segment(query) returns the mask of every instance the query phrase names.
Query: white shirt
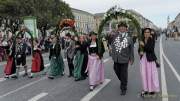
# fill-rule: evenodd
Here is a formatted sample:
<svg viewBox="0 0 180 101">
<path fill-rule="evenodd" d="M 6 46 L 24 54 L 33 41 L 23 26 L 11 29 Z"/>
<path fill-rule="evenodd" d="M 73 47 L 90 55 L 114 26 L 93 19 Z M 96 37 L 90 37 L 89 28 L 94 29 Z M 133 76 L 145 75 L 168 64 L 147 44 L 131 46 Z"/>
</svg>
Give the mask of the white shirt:
<svg viewBox="0 0 180 101">
<path fill-rule="evenodd" d="M 97 47 L 97 46 L 96 42 L 91 42 L 90 48 L 91 47 Z"/>
</svg>

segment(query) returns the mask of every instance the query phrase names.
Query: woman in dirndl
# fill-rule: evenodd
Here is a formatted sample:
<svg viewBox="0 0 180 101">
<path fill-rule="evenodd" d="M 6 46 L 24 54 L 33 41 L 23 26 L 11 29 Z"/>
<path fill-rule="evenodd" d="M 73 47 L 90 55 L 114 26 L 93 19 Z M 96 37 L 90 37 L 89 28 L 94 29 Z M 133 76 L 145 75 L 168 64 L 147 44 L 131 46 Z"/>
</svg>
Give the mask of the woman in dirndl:
<svg viewBox="0 0 180 101">
<path fill-rule="evenodd" d="M 50 61 L 50 65 L 48 71 L 48 78 L 50 79 L 54 79 L 54 77 L 61 76 L 65 75 L 64 74 L 64 64 L 63 59 L 61 53 L 61 49 L 58 39 L 59 38 L 55 35 L 51 35 L 52 44 L 50 48 L 50 53 L 49 57 Z"/>
<path fill-rule="evenodd" d="M 86 79 L 87 75 L 85 72 L 87 66 L 88 58 L 88 50 L 87 52 L 88 45 L 86 41 L 85 43 L 85 39 L 83 35 L 81 35 L 80 34 L 79 39 L 80 40 L 76 41 L 76 48 L 75 52 L 74 65 L 75 69 L 74 67 L 74 75 L 75 81 L 83 80 Z"/>
<path fill-rule="evenodd" d="M 159 85 L 158 72 L 156 65 L 156 61 L 157 59 L 154 51 L 155 45 L 155 40 L 151 34 L 151 29 L 149 28 L 145 28 L 142 33 L 143 33 L 143 41 L 140 42 L 141 51 L 139 48 L 140 60 L 140 71 L 142 80 L 143 90 L 141 93 L 141 96 L 144 97 L 147 95 L 149 96 L 153 96 L 154 95 L 160 91 Z"/>
<path fill-rule="evenodd" d="M 104 81 L 104 68 L 102 59 L 103 55 L 104 51 L 105 53 L 104 47 L 102 42 L 101 41 L 99 45 L 99 43 L 96 36 L 97 34 L 95 32 L 91 32 L 90 34 L 91 36 L 91 40 L 89 46 L 89 51 L 88 62 L 86 72 L 88 72 L 89 82 L 90 87 L 90 91 L 91 91 L 98 85 L 103 83 Z M 101 47 L 101 48 L 98 47 L 102 46 Z M 102 50 L 99 50 L 100 49 Z"/>
<path fill-rule="evenodd" d="M 12 44 L 8 46 L 11 46 L 6 48 L 9 48 L 8 55 L 7 64 L 6 64 L 4 69 L 5 77 L 5 78 L 9 78 L 9 76 L 16 73 L 16 69 L 15 58 L 15 44 L 14 43 L 10 43 Z"/>
<path fill-rule="evenodd" d="M 41 49 L 39 43 L 37 39 L 34 39 L 33 42 L 34 47 L 33 52 L 32 62 L 31 73 L 29 77 L 32 78 L 33 78 L 34 73 L 36 73 L 40 72 L 44 70 L 44 62 L 42 56 Z"/>
</svg>

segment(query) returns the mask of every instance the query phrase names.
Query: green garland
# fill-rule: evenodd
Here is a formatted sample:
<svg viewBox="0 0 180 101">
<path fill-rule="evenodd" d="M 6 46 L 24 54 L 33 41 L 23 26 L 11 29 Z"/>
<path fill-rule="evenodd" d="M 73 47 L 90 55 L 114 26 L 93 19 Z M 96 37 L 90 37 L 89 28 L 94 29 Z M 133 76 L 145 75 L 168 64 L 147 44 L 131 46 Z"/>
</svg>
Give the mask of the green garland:
<svg viewBox="0 0 180 101">
<path fill-rule="evenodd" d="M 16 50 L 16 45 L 17 43 L 16 42 L 17 36 L 18 38 L 21 33 L 22 35 L 22 31 L 20 31 L 17 33 L 18 34 L 14 36 L 13 39 L 14 46 L 14 50 Z M 32 45 L 31 51 L 33 51 L 34 46 L 33 41 L 34 39 L 32 34 L 29 30 L 25 31 L 30 35 L 31 39 L 31 47 Z M 33 54 L 32 53 L 32 55 L 33 55 Z"/>
<path fill-rule="evenodd" d="M 101 38 L 101 34 L 103 30 L 103 28 L 107 22 L 115 18 L 116 19 L 119 17 L 117 16 L 121 16 L 125 18 L 131 19 L 131 20 L 134 25 L 135 26 L 136 26 L 137 31 L 139 34 L 138 35 L 139 37 L 137 38 L 142 38 L 139 36 L 141 36 L 140 32 L 141 34 L 141 28 L 139 23 L 132 15 L 127 13 L 127 12 L 124 13 L 120 12 L 116 12 L 112 14 L 111 14 L 101 21 L 98 32 L 98 33 Z"/>
<path fill-rule="evenodd" d="M 131 15 L 133 14 L 127 13 L 129 12 L 120 8 L 117 8 L 117 6 L 110 8 L 104 16 L 104 18 L 101 22 L 99 27 L 98 34 L 99 43 L 102 41 L 102 36 L 103 36 L 102 34 L 103 28 L 107 22 L 112 20 L 113 19 L 117 19 L 118 17 L 122 17 L 130 19 L 136 28 L 138 35 L 138 39 L 140 40 L 142 39 L 141 34 L 141 28 L 139 23 L 136 19 L 136 18 Z M 101 52 L 101 46 L 99 48 L 99 52 Z M 100 44 L 98 44 L 100 45 L 102 44 Z"/>
</svg>

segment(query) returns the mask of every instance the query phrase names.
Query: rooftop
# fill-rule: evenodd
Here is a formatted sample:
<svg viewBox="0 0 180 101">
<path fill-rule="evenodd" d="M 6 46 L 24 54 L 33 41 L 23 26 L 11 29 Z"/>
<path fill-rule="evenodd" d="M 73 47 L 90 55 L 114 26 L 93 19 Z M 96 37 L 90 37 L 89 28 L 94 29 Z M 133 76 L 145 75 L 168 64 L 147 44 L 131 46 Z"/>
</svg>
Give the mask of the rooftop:
<svg viewBox="0 0 180 101">
<path fill-rule="evenodd" d="M 90 15 L 94 16 L 95 15 L 86 11 L 81 10 L 73 8 L 70 9 L 73 11 L 80 12 Z"/>
</svg>

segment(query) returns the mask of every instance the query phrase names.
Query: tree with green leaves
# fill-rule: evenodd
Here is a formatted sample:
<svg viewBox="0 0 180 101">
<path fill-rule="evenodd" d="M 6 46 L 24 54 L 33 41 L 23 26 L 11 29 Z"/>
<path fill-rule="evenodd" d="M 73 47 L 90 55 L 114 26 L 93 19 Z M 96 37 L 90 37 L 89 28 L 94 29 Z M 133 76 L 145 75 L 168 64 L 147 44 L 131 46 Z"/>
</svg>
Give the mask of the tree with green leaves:
<svg viewBox="0 0 180 101">
<path fill-rule="evenodd" d="M 64 1 L 58 0 L 0 0 L 0 16 L 4 18 L 8 18 L 14 21 L 18 19 L 22 20 L 24 16 L 33 16 L 37 18 L 37 20 L 38 28 L 42 28 L 47 29 L 48 25 L 56 27 L 58 26 L 59 22 L 60 21 L 65 18 L 69 18 L 74 19 L 74 17 L 72 13 L 71 9 L 68 4 L 67 5 Z"/>
</svg>

